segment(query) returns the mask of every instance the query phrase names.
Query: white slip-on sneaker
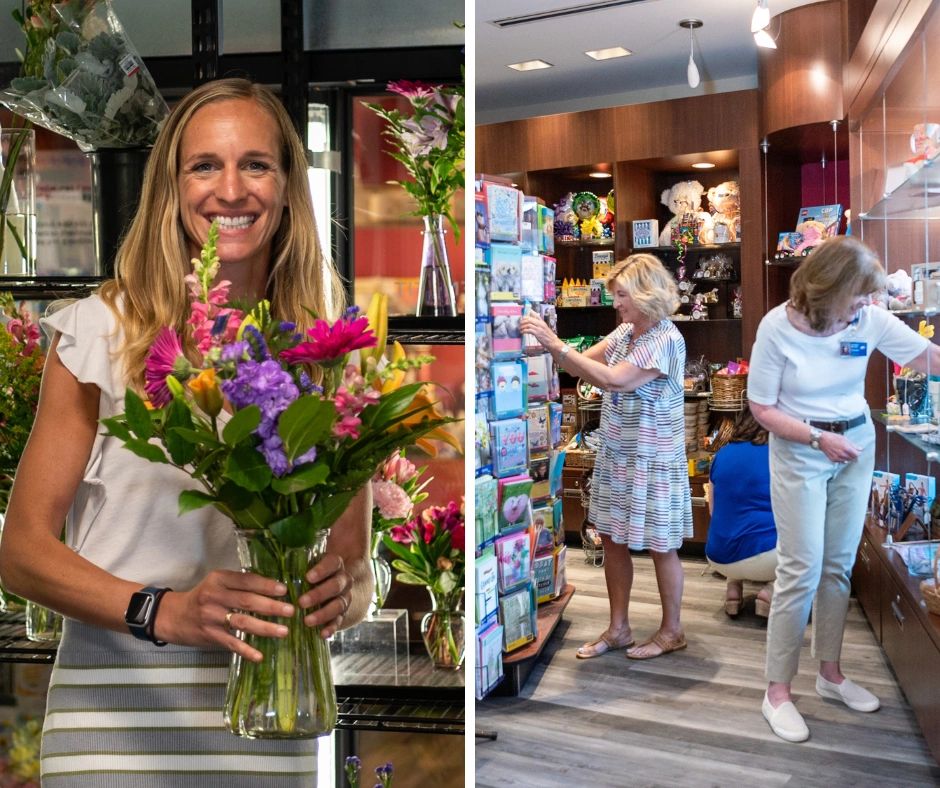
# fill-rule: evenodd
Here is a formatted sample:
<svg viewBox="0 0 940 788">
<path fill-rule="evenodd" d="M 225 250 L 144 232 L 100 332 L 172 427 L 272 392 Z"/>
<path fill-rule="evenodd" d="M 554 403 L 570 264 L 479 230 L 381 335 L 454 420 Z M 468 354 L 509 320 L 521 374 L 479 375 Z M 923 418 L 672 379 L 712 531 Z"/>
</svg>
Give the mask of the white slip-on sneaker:
<svg viewBox="0 0 940 788">
<path fill-rule="evenodd" d="M 816 681 L 816 692 L 822 697 L 841 701 L 851 709 L 862 712 L 872 712 L 878 710 L 880 706 L 880 701 L 874 694 L 846 678 L 839 684 L 831 682 L 818 674 Z"/>
<path fill-rule="evenodd" d="M 762 713 L 774 733 L 783 740 L 790 742 L 801 742 L 809 739 L 809 730 L 802 716 L 791 701 L 786 701 L 776 708 L 771 704 L 765 692 L 762 704 Z"/>
</svg>

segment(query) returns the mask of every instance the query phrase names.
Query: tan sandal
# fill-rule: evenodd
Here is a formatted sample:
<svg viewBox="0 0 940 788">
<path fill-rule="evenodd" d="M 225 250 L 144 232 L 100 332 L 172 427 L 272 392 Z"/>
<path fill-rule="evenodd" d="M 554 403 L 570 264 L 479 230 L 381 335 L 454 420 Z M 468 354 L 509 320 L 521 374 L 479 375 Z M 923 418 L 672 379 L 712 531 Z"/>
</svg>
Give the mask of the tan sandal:
<svg viewBox="0 0 940 788">
<path fill-rule="evenodd" d="M 588 659 L 598 657 L 611 650 L 623 648 L 630 648 L 636 644 L 629 630 L 625 638 L 612 638 L 606 630 L 598 639 L 592 642 L 583 644 L 576 652 L 577 659 Z"/>
<path fill-rule="evenodd" d="M 644 646 L 654 644 L 661 650 L 656 653 L 643 655 L 627 651 L 626 657 L 630 659 L 642 660 L 651 659 L 661 656 L 671 652 L 687 648 L 687 643 L 683 633 L 675 638 L 669 638 L 658 631 L 653 637 L 635 647 L 634 651 Z"/>
<path fill-rule="evenodd" d="M 755 600 L 755 611 L 756 615 L 763 618 L 767 618 L 769 617 L 771 602 L 758 596 Z"/>
<path fill-rule="evenodd" d="M 741 610 L 743 600 L 740 598 L 726 598 L 724 604 L 725 613 L 730 617 L 735 617 L 739 615 Z"/>
</svg>

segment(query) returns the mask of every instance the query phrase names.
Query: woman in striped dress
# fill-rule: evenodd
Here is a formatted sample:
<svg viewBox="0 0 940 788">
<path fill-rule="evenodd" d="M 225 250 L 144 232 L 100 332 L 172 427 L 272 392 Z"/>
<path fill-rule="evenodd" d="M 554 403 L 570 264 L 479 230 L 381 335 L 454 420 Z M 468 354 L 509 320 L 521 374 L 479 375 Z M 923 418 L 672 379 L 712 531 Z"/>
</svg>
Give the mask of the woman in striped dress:
<svg viewBox="0 0 940 788">
<path fill-rule="evenodd" d="M 338 312 L 342 299 L 338 278 L 318 248 L 303 147 L 277 97 L 244 79 L 208 83 L 186 96 L 167 119 L 148 162 L 139 208 L 117 255 L 116 276 L 95 295 L 62 308 L 44 322 L 52 338 L 35 425 L 17 474 L 0 551 L 0 573 L 7 588 L 65 614 L 66 622 L 51 681 L 40 762 L 44 788 L 140 786 L 313 786 L 316 741 L 260 741 L 238 738 L 223 728 L 222 713 L 227 665 L 233 651 L 252 661 L 262 656 L 237 637 L 236 630 L 272 637 L 284 636 L 286 628 L 251 615 L 284 616 L 291 611 L 277 582 L 239 570 L 233 525 L 210 507 L 178 516 L 177 493 L 193 485 L 185 472 L 139 459 L 101 431 L 98 420 L 124 411 L 123 393 L 128 384 L 143 392 L 145 354 L 161 325 L 171 325 L 184 335 L 189 306 L 185 279 L 214 219 L 219 222 L 220 279 L 230 280 L 232 298 L 271 300 L 273 312 L 302 326 L 309 321 L 302 304 L 323 315 Z M 371 590 L 368 529 L 371 504 L 366 491 L 331 531 L 326 558 L 308 575 L 314 588 L 298 601 L 310 612 L 305 623 L 321 626 L 324 637 L 363 618 Z M 135 628 L 131 602 L 144 587 L 153 590 L 148 626 Z M 65 543 L 58 540 L 65 520 Z"/>
<path fill-rule="evenodd" d="M 523 316 L 520 327 L 547 348 L 561 369 L 604 390 L 600 427 L 601 439 L 595 465 L 588 519 L 600 532 L 605 552 L 605 574 L 610 606 L 610 626 L 594 641 L 583 645 L 576 654 L 580 658 L 594 658 L 612 649 L 627 648 L 627 657 L 646 660 L 687 646 L 679 618 L 684 577 L 676 549 L 692 534 L 691 503 L 684 446 L 684 385 L 685 343 L 669 317 L 680 304 L 675 280 L 655 256 L 636 253 L 618 264 L 609 276 L 607 286 L 613 296 L 614 306 L 622 322 L 611 334 L 582 354 L 560 340 L 541 319 L 531 313 Z M 633 577 L 631 550 L 649 550 L 654 563 L 662 605 L 662 620 L 654 635 L 637 645 L 629 623 L 628 610 Z"/>
</svg>

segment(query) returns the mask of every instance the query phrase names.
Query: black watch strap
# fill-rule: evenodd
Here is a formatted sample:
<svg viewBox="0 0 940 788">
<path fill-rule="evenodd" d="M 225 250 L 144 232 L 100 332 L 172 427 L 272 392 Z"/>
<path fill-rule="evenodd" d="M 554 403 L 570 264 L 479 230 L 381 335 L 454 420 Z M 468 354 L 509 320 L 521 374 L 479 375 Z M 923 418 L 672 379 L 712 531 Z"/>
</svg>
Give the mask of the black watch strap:
<svg viewBox="0 0 940 788">
<path fill-rule="evenodd" d="M 157 640 L 154 633 L 155 621 L 159 606 L 165 593 L 173 589 L 162 587 L 148 586 L 134 593 L 125 612 L 125 622 L 131 634 L 138 639 L 146 640 L 158 646 L 165 646 L 167 642 Z"/>
</svg>

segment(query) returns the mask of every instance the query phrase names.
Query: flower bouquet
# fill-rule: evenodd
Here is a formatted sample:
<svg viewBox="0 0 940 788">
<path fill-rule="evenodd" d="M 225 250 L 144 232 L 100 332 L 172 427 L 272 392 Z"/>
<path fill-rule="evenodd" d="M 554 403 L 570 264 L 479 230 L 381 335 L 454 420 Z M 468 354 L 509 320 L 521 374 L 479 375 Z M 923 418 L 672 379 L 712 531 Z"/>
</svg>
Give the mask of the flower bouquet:
<svg viewBox="0 0 940 788">
<path fill-rule="evenodd" d="M 330 528 L 389 455 L 425 437 L 439 437 L 439 427 L 454 419 L 440 417 L 422 393 L 422 382 L 384 389 L 395 375 L 426 363 L 427 357 L 393 360 L 380 369 L 378 362 L 386 333 L 380 299 L 372 300 L 372 323 L 352 308 L 333 324 L 318 318 L 305 334 L 272 316 L 264 300 L 247 313 L 225 305 L 229 282 L 213 283 L 220 265 L 216 255 L 217 227 L 213 224 L 194 273 L 186 278 L 193 298 L 187 332 L 202 358 L 196 364 L 187 359 L 179 333 L 164 327 L 152 345 L 146 364 L 146 387 L 150 408 L 131 388 L 125 393 L 125 414 L 102 420 L 109 433 L 140 457 L 184 469 L 202 489 L 184 490 L 179 497 L 180 513 L 211 505 L 231 519 L 236 529 L 243 568 L 284 582 L 296 613 L 284 622 L 290 634 L 282 639 L 242 634 L 266 658 L 257 665 L 234 655 L 226 697 L 225 720 L 232 733 L 255 738 L 302 738 L 327 734 L 336 722 L 336 706 L 327 645 L 316 628 L 305 627 L 297 599 L 310 588 L 304 574 L 321 555 Z M 347 363 L 353 350 L 360 350 L 360 364 Z"/>
<path fill-rule="evenodd" d="M 344 766 L 344 772 L 349 788 L 360 788 L 360 777 L 362 765 L 361 759 L 356 756 L 349 756 L 345 759 Z M 391 788 L 393 781 L 393 765 L 390 761 L 385 764 L 375 768 L 376 779 L 380 782 L 375 784 L 374 788 Z"/>
<path fill-rule="evenodd" d="M 126 35 L 108 0 L 68 0 L 56 3 L 45 0 L 34 0 L 12 14 L 26 35 L 26 53 L 21 55 L 21 76 L 14 78 L 8 88 L 0 92 L 0 102 L 16 113 L 43 127 L 72 139 L 85 152 L 105 148 L 150 147 L 169 110 L 139 54 Z"/>
<path fill-rule="evenodd" d="M 453 87 L 427 85 L 416 82 L 400 81 L 387 84 L 388 90 L 408 98 L 412 111 L 411 115 L 373 103 L 366 103 L 367 107 L 384 119 L 387 124 L 384 134 L 392 143 L 391 156 L 403 165 L 411 179 L 397 182 L 418 202 L 413 215 L 423 217 L 425 226 L 422 270 L 418 298 L 417 315 L 456 315 L 456 300 L 444 243 L 443 219 L 447 219 L 459 240 L 460 230 L 450 205 L 455 193 L 464 186 L 465 130 L 463 84 Z"/>
<path fill-rule="evenodd" d="M 42 721 L 31 717 L 13 722 L 4 722 L 0 732 L 0 788 L 40 788 L 40 748 L 42 733 Z"/>
<path fill-rule="evenodd" d="M 383 534 L 394 526 L 404 524 L 412 515 L 416 505 L 429 497 L 424 490 L 434 477 L 421 480 L 422 475 L 427 469 L 427 465 L 417 469 L 401 452 L 395 452 L 379 469 L 371 481 L 371 487 L 373 502 L 371 547 L 372 565 L 375 587 L 373 598 L 373 611 L 383 608 L 391 583 L 391 571 L 385 559 L 378 554 Z"/>
<path fill-rule="evenodd" d="M 403 525 L 393 526 L 384 537 L 384 543 L 397 558 L 391 563 L 398 572 L 396 580 L 408 584 L 425 586 L 430 593 L 433 609 L 422 620 L 422 634 L 427 649 L 435 666 L 456 669 L 462 665 L 464 654 L 464 623 L 460 605 L 463 599 L 465 567 L 465 525 L 463 505 L 451 500 L 446 506 L 434 506 L 426 508 L 419 517 Z"/>
</svg>

